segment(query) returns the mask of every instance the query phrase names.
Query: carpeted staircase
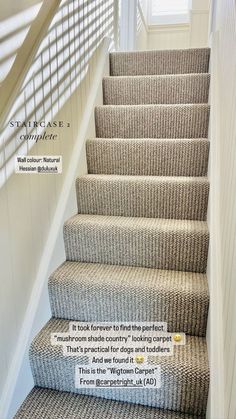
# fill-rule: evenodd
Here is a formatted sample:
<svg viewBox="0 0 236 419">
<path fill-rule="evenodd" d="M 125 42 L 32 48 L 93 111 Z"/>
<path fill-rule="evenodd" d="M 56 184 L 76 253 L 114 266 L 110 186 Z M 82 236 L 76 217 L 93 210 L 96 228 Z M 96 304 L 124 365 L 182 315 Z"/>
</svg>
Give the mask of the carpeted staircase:
<svg viewBox="0 0 236 419">
<path fill-rule="evenodd" d="M 209 236 L 206 220 L 209 184 L 207 178 L 208 153 L 209 143 L 207 139 L 209 112 L 208 99 L 209 81 L 208 68 L 210 49 L 114 53 L 110 55 L 110 76 L 103 79 L 104 106 L 95 108 L 96 138 L 87 141 L 88 174 L 78 178 L 76 182 L 78 214 L 65 222 L 64 229 L 66 260 L 49 278 L 49 293 L 52 312 L 52 318 L 34 339 L 30 351 L 30 359 L 35 386 L 16 415 L 16 419 L 73 419 L 77 418 L 118 419 L 187 419 L 205 416 L 209 383 L 207 349 L 205 340 L 209 299 L 206 272 Z M 175 347 L 174 356 L 159 358 L 162 371 L 162 385 L 160 389 L 97 389 L 81 390 L 75 389 L 74 379 L 76 358 L 63 356 L 61 347 L 50 345 L 50 332 L 68 331 L 69 320 L 91 321 L 167 321 L 169 332 L 183 332 L 187 334 L 186 345 Z"/>
</svg>

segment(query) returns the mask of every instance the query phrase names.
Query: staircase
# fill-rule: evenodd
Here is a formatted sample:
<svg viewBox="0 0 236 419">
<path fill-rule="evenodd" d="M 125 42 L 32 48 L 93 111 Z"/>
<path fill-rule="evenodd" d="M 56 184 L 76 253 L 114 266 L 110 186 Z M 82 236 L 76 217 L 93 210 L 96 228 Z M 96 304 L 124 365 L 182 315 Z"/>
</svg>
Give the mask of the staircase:
<svg viewBox="0 0 236 419">
<path fill-rule="evenodd" d="M 49 293 L 52 312 L 52 318 L 34 339 L 30 349 L 30 359 L 35 386 L 16 415 L 17 419 L 24 418 L 71 419 L 75 418 L 120 419 L 173 419 L 205 417 L 209 383 L 209 376 L 206 341 L 206 329 L 209 299 L 206 272 L 209 236 L 206 220 L 209 187 L 207 173 L 209 143 L 207 138 L 209 113 L 208 99 L 209 81 L 208 69 L 209 49 L 114 53 L 110 55 L 110 76 L 103 79 L 104 106 L 95 108 L 96 138 L 88 140 L 86 145 L 88 169 L 88 174 L 77 179 L 76 184 L 78 214 L 65 222 L 64 229 L 66 260 L 49 278 Z M 74 376 L 76 357 L 63 357 L 61 348 L 50 344 L 50 332 L 67 332 L 70 320 L 89 321 L 166 321 L 170 332 L 186 332 L 186 346 L 176 346 L 172 357 L 159 357 L 162 373 L 162 385 L 160 389 L 99 389 L 79 390 L 74 387 Z"/>
</svg>

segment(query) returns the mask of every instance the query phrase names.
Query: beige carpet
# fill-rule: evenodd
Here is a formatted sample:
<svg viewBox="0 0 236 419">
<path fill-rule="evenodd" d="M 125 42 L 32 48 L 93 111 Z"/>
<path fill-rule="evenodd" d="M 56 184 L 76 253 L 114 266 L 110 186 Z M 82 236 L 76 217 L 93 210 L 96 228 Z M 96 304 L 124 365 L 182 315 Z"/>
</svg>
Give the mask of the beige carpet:
<svg viewBox="0 0 236 419">
<path fill-rule="evenodd" d="M 209 235 L 206 220 L 209 188 L 207 173 L 209 145 L 208 138 L 209 107 L 208 103 L 209 77 L 208 71 L 209 49 L 115 53 L 110 54 L 110 76 L 103 80 L 104 105 L 95 108 L 96 138 L 88 140 L 86 145 L 88 174 L 78 178 L 76 182 L 78 213 L 64 223 L 64 235 L 66 260 L 49 278 L 49 295 L 53 317 L 34 339 L 30 349 L 30 359 L 35 386 L 16 415 L 16 419 L 73 419 L 77 418 L 120 419 L 188 419 L 205 416 L 208 396 L 209 374 L 206 340 L 206 330 L 209 300 L 206 272 L 208 253 Z M 63 356 L 61 346 L 51 346 L 50 333 L 68 331 L 69 320 L 88 321 L 166 321 L 170 332 L 183 332 L 187 333 L 186 346 L 176 346 L 173 355 L 156 359 L 161 368 L 162 387 L 149 389 L 107 388 L 79 389 L 75 387 L 74 376 L 78 357 Z M 81 363 L 87 363 L 87 356 L 80 356 Z"/>
</svg>

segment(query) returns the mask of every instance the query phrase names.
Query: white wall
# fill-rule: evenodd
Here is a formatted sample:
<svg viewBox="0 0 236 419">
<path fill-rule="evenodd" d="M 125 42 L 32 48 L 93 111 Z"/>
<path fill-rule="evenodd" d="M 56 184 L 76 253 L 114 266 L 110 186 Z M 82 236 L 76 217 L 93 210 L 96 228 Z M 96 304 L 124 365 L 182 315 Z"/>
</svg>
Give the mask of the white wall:
<svg viewBox="0 0 236 419">
<path fill-rule="evenodd" d="M 190 11 L 190 44 L 191 48 L 196 48 L 208 46 L 208 39 L 209 17 L 209 12 L 210 0 L 192 0 L 192 5 Z"/>
<path fill-rule="evenodd" d="M 209 11 L 209 0 L 192 0 L 190 6 L 190 22 L 187 24 L 154 25 L 149 25 L 147 17 L 148 13 L 147 11 L 150 0 L 143 0 L 139 3 L 144 10 L 144 16 L 146 16 L 146 25 L 142 24 L 142 20 L 138 14 L 137 50 L 141 50 L 146 49 L 151 50 L 191 48 L 202 47 L 208 46 L 208 33 Z"/>
<path fill-rule="evenodd" d="M 0 94 L 1 98 L 0 107 L 1 120 L 3 113 L 9 112 L 11 106 L 8 102 L 11 94 L 21 82 L 22 75 L 25 75 L 26 71 L 25 66 L 28 58 L 29 50 L 32 55 L 37 47 L 37 39 L 41 31 L 47 32 L 48 27 L 51 15 L 54 14 L 61 0 L 51 0 L 51 2 L 30 0 L 20 0 L 17 2 L 4 2 L 0 8 L 0 40 L 1 44 L 0 55 Z M 0 4 L 4 1 L 0 0 Z"/>
<path fill-rule="evenodd" d="M 236 293 L 236 283 L 235 279 L 236 267 L 236 121 L 236 10 L 235 0 L 218 0 L 212 2 L 211 64 L 211 111 L 210 134 L 211 146 L 210 177 L 209 223 L 211 238 L 211 244 L 209 256 L 209 270 L 208 275 L 211 295 L 209 327 L 208 332 L 211 366 L 211 388 L 208 413 L 208 417 L 212 419 L 236 419 L 236 329 L 235 325 L 236 313 L 235 297 Z"/>
<path fill-rule="evenodd" d="M 1 42 L 0 61 L 0 83 L 4 80 L 13 64 L 18 51 L 26 36 L 32 23 L 36 16 L 42 4 L 42 1 L 29 0 L 27 3 L 20 1 L 15 3 L 3 1 L 0 2 L 0 38 Z M 19 19 L 21 23 L 19 26 Z"/>
<path fill-rule="evenodd" d="M 70 2 L 63 0 L 31 66 L 23 85 L 4 124 L 0 146 L 1 185 L 0 194 L 0 245 L 1 249 L 0 256 L 1 275 L 0 288 L 0 334 L 1 338 L 0 357 L 0 417 L 5 419 L 4 413 L 11 403 L 12 392 L 15 408 L 32 384 L 28 361 L 24 351 L 28 343 L 28 338 L 33 335 L 50 315 L 46 286 L 48 275 L 65 258 L 62 236 L 63 221 L 76 211 L 76 205 L 74 183 L 76 174 L 86 172 L 84 148 L 83 144 L 87 136 L 94 136 L 93 109 L 96 93 L 96 85 L 93 81 L 101 69 L 101 55 L 107 58 L 107 48 L 102 47 L 105 37 L 111 37 L 113 33 L 113 0 L 96 0 L 89 9 L 79 6 L 78 0 Z M 19 140 L 20 134 L 31 131 L 24 129 L 18 130 L 9 127 L 8 122 L 12 120 L 60 120 L 70 123 L 69 127 L 53 130 L 59 137 L 54 141 L 42 142 L 32 145 L 28 142 Z M 27 153 L 34 155 L 63 155 L 63 171 L 62 175 L 36 174 L 14 174 L 14 156 Z M 40 308 L 40 312 L 35 320 L 37 303 L 43 289 L 45 289 L 42 299 L 43 304 Z M 23 358 L 25 368 L 19 371 Z M 57 58 L 52 59 L 57 49 Z M 98 81 L 101 85 L 102 72 Z"/>
<path fill-rule="evenodd" d="M 190 48 L 190 26 L 187 24 L 180 25 L 175 25 L 162 25 L 149 27 L 148 35 L 147 40 L 147 49 L 152 50 L 173 49 Z"/>
</svg>

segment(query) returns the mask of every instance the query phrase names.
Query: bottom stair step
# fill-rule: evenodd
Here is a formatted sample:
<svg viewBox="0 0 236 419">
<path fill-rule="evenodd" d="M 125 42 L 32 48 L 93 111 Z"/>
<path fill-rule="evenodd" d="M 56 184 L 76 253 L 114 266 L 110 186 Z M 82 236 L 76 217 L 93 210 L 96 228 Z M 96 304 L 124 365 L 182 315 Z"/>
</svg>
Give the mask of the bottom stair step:
<svg viewBox="0 0 236 419">
<path fill-rule="evenodd" d="M 60 346 L 52 346 L 50 342 L 51 333 L 62 332 L 67 332 L 69 329 L 69 321 L 65 320 L 52 318 L 40 332 L 34 340 L 30 349 L 30 359 L 34 381 L 36 386 L 49 388 L 56 390 L 65 391 L 101 397 L 118 401 L 140 404 L 151 407 L 155 407 L 195 415 L 204 415 L 206 410 L 209 382 L 209 373 L 206 341 L 205 338 L 186 336 L 186 345 L 174 347 L 174 356 L 157 357 L 157 362 L 161 367 L 161 387 L 157 389 L 135 389 L 105 388 L 75 389 L 75 366 L 78 365 L 78 357 L 74 356 L 64 356 Z"/>
<path fill-rule="evenodd" d="M 38 387 L 34 387 L 13 419 L 77 419 L 81 418 L 86 419 L 165 419 L 193 419 L 193 416 L 138 405 L 108 400 L 95 397 L 91 397 L 83 395 L 78 395 L 67 392 L 62 392 Z"/>
</svg>

